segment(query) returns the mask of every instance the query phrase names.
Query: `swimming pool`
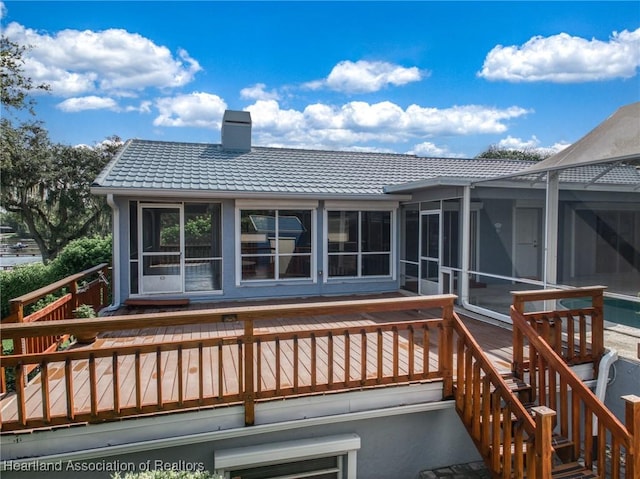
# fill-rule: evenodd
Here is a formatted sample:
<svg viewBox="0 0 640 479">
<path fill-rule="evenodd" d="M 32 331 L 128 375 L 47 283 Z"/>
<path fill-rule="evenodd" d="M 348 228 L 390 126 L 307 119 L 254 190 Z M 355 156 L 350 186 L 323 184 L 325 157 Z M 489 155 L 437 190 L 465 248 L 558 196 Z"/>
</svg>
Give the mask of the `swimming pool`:
<svg viewBox="0 0 640 479">
<path fill-rule="evenodd" d="M 636 302 L 623 299 L 604 297 L 604 320 L 636 328 L 640 328 L 640 302 Z M 589 306 L 591 302 L 589 299 L 577 298 L 575 299 L 564 299 L 559 302 L 568 309 L 580 308 Z"/>
</svg>

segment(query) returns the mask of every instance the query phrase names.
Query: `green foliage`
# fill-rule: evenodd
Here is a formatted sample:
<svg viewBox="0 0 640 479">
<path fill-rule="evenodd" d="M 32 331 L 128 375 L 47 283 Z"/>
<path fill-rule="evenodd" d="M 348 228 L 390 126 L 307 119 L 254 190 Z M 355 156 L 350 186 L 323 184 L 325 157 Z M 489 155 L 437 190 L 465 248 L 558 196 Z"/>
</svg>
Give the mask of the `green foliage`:
<svg viewBox="0 0 640 479">
<path fill-rule="evenodd" d="M 224 479 L 223 475 L 209 473 L 208 471 L 196 471 L 192 472 L 168 470 L 155 470 L 153 471 L 148 471 L 136 473 L 126 473 L 123 477 L 118 473 L 112 475 L 112 479 Z"/>
<path fill-rule="evenodd" d="M 3 118 L 0 124 L 0 167 L 2 171 L 0 200 L 5 210 L 19 215 L 39 248 L 45 263 L 56 257 L 70 241 L 95 234 L 104 235 L 110 231 L 110 211 L 104 197 L 91 194 L 90 185 L 115 154 L 120 143 L 117 137 L 94 148 L 83 146 L 70 146 L 51 143 L 47 131 L 37 122 L 23 124 L 16 128 Z"/>
<path fill-rule="evenodd" d="M 31 78 L 25 76 L 23 68 L 25 62 L 24 55 L 30 48 L 10 41 L 6 36 L 2 35 L 0 38 L 0 99 L 4 109 L 22 110 L 27 109 L 33 114 L 33 102 L 28 96 L 29 92 L 33 90 L 47 91 L 51 88 L 45 84 L 34 84 Z"/>
<path fill-rule="evenodd" d="M 20 266 L 8 271 L 0 271 L 1 314 L 3 318 L 9 314 L 9 300 L 20 296 L 45 286 L 55 281 L 51 274 L 50 268 L 40 263 L 27 264 L 29 265 Z"/>
<path fill-rule="evenodd" d="M 517 149 L 501 148 L 495 145 L 491 145 L 487 150 L 477 155 L 477 158 L 498 159 L 524 160 L 529 161 L 535 161 L 537 162 L 545 159 L 552 154 L 541 149 L 527 148 L 520 150 Z"/>
<path fill-rule="evenodd" d="M 112 241 L 110 236 L 105 238 L 84 238 L 71 242 L 54 261 L 47 265 L 36 263 L 20 266 L 8 271 L 0 271 L 0 287 L 1 311 L 2 317 L 6 317 L 10 312 L 9 307 L 9 300 L 18 297 L 54 282 L 102 263 L 111 263 L 111 255 Z M 39 301 L 30 309 L 39 309 L 56 299 L 60 295 L 48 295 Z"/>
<path fill-rule="evenodd" d="M 207 215 L 203 215 L 192 218 L 185 222 L 185 242 L 192 245 L 203 243 L 207 243 L 210 239 L 211 235 L 211 217 Z M 163 229 L 161 235 L 162 245 L 175 244 L 179 243 L 180 225 L 175 225 Z"/>
<path fill-rule="evenodd" d="M 93 318 L 97 317 L 96 313 L 92 305 L 86 304 L 81 304 L 77 308 L 73 310 L 73 314 L 75 318 Z"/>
<path fill-rule="evenodd" d="M 59 279 L 85 270 L 102 263 L 111 263 L 112 255 L 112 237 L 110 235 L 105 237 L 80 238 L 69 243 L 50 264 L 52 275 Z"/>
</svg>

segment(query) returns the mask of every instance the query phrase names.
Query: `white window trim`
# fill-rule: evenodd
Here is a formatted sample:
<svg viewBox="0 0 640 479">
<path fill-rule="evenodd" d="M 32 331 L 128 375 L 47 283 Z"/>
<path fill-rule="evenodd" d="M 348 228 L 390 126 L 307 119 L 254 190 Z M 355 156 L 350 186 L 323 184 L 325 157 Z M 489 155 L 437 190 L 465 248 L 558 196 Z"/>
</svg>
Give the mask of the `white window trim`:
<svg viewBox="0 0 640 479">
<path fill-rule="evenodd" d="M 305 200 L 292 202 L 287 200 L 256 200 L 240 199 L 235 201 L 235 254 L 236 286 L 251 286 L 260 285 L 267 286 L 275 284 L 303 282 L 308 284 L 310 282 L 317 283 L 317 222 L 317 215 L 318 201 L 312 200 Z M 310 278 L 284 278 L 242 280 L 242 271 L 241 218 L 241 209 L 284 210 L 310 210 L 312 215 L 311 218 L 311 225 L 313 229 L 311 239 L 311 274 Z"/>
<path fill-rule="evenodd" d="M 325 207 L 323 213 L 323 247 L 324 251 L 323 264 L 323 282 L 350 281 L 363 281 L 386 279 L 395 280 L 397 277 L 397 228 L 397 222 L 398 202 L 379 202 L 374 204 L 361 202 L 325 202 Z M 360 264 L 362 256 L 368 254 L 376 254 L 376 252 L 363 253 L 362 251 L 355 252 L 358 256 L 358 276 L 329 276 L 328 225 L 328 211 L 356 211 L 359 213 L 358 218 L 358 228 L 361 229 L 361 217 L 360 212 L 365 211 L 387 211 L 391 213 L 390 234 L 391 241 L 389 254 L 391 263 L 389 275 L 377 275 L 365 276 L 360 274 Z M 381 254 L 386 254 L 386 252 L 377 252 Z"/>
<path fill-rule="evenodd" d="M 330 436 L 274 443 L 214 451 L 214 466 L 216 474 L 222 474 L 228 477 L 231 470 L 242 468 L 249 468 L 284 463 L 302 461 L 316 458 L 347 455 L 347 479 L 356 479 L 357 465 L 357 452 L 361 447 L 361 441 L 359 436 L 355 434 L 345 434 L 347 435 Z"/>
</svg>

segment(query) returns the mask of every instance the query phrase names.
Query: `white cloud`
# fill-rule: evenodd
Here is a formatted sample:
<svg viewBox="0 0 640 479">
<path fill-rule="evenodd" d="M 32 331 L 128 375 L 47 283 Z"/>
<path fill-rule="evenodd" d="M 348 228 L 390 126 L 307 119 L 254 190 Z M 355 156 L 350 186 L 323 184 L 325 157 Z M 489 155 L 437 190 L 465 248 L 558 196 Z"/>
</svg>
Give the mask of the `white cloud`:
<svg viewBox="0 0 640 479">
<path fill-rule="evenodd" d="M 266 85 L 263 83 L 258 83 L 250 87 L 243 88 L 240 93 L 241 98 L 245 99 L 254 100 L 278 100 L 279 96 L 277 92 L 272 90 L 271 92 L 265 91 Z"/>
<path fill-rule="evenodd" d="M 526 82 L 545 81 L 563 83 L 597 81 L 619 78 L 629 78 L 635 76 L 640 65 L 640 28 L 630 32 L 626 30 L 619 33 L 615 32 L 607 43 L 593 38 L 589 40 L 564 33 L 548 37 L 535 36 L 521 46 L 496 46 L 488 54 L 478 75 L 489 80 L 501 80 L 513 82 Z"/>
<path fill-rule="evenodd" d="M 128 106 L 124 108 L 124 111 L 129 112 L 150 113 L 151 111 L 152 102 L 150 101 L 143 101 L 138 105 L 140 106 Z"/>
<path fill-rule="evenodd" d="M 342 61 L 335 65 L 327 78 L 306 83 L 305 87 L 312 89 L 319 89 L 325 87 L 337 91 L 347 93 L 368 93 L 378 91 L 390 85 L 401 86 L 413 82 L 420 81 L 426 74 L 416 67 L 405 67 L 382 61 L 369 61 L 361 60 L 356 62 L 348 61 Z"/>
<path fill-rule="evenodd" d="M 507 121 L 526 115 L 530 111 L 516 106 L 503 109 L 474 105 L 453 107 L 444 109 L 428 108 L 412 105 L 405 110 L 390 101 L 371 104 L 364 102 L 350 102 L 341 106 L 334 106 L 320 103 L 309 105 L 302 111 L 282 109 L 276 100 L 260 100 L 245 108 L 251 112 L 254 128 L 254 144 L 266 146 L 287 146 L 337 149 L 366 147 L 376 148 L 375 143 L 399 143 L 436 136 L 465 135 L 491 133 L 501 133 L 507 130 Z M 425 145 L 422 151 L 429 146 Z"/>
<path fill-rule="evenodd" d="M 505 138 L 499 141 L 497 145 L 499 149 L 519 150 L 523 150 L 535 148 L 539 146 L 540 142 L 534 134 L 529 140 L 525 140 L 518 138 L 513 137 L 509 135 Z"/>
<path fill-rule="evenodd" d="M 497 147 L 500 149 L 527 151 L 534 151 L 546 156 L 550 156 L 568 147 L 572 143 L 562 142 L 558 142 L 550 146 L 540 146 L 540 141 L 534 134 L 528 141 L 520 138 L 509 136 L 497 142 Z"/>
<path fill-rule="evenodd" d="M 114 99 L 106 97 L 89 96 L 82 97 L 70 98 L 58 104 L 57 108 L 65 112 L 77 112 L 89 110 L 99 110 L 104 109 L 117 111 L 118 107 L 117 103 Z"/>
<path fill-rule="evenodd" d="M 219 96 L 202 92 L 194 92 L 194 93 L 170 97 L 159 98 L 156 102 L 156 106 L 159 112 L 159 116 L 154 119 L 153 123 L 155 126 L 188 127 L 220 128 L 222 116 L 227 106 L 225 102 Z"/>
<path fill-rule="evenodd" d="M 433 143 L 429 142 L 423 142 L 418 144 L 414 145 L 413 149 L 407 152 L 409 154 L 413 154 L 418 156 L 427 157 L 439 157 L 444 158 L 463 157 L 464 155 L 453 153 L 446 147 L 439 147 Z"/>
<path fill-rule="evenodd" d="M 7 13 L 7 10 L 5 5 L 4 2 L 0 1 L 0 20 L 4 19 Z"/>
<path fill-rule="evenodd" d="M 175 57 L 167 47 L 158 45 L 143 36 L 120 29 L 110 29 L 102 31 L 63 30 L 51 35 L 35 31 L 14 22 L 8 25 L 4 34 L 16 43 L 33 46 L 25 55 L 25 73 L 38 83 L 43 82 L 51 86 L 53 95 L 72 96 L 97 92 L 128 96 L 133 92 L 152 87 L 161 88 L 182 86 L 190 82 L 201 68 L 197 61 L 191 58 L 185 50 L 179 50 Z"/>
</svg>

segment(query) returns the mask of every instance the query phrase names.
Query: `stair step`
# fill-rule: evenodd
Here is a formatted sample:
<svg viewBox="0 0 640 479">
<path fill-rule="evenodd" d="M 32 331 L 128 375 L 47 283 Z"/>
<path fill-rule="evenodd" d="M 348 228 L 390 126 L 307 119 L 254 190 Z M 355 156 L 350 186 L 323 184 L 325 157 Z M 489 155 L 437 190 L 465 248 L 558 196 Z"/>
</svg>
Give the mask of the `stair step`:
<svg viewBox="0 0 640 479">
<path fill-rule="evenodd" d="M 526 391 L 531 389 L 530 385 L 520 378 L 515 377 L 511 372 L 506 374 L 502 375 L 503 378 L 512 391 L 515 393 L 522 391 Z"/>
<path fill-rule="evenodd" d="M 552 471 L 552 479 L 599 479 L 599 476 L 592 471 L 587 469 L 582 465 L 576 462 L 565 464 L 554 467 Z"/>
<path fill-rule="evenodd" d="M 556 434 L 552 438 L 552 446 L 559 459 L 563 462 L 570 462 L 571 458 L 572 450 L 574 443 L 568 439 Z M 511 454 L 515 453 L 515 443 L 511 442 Z M 500 444 L 500 454 L 504 454 L 504 444 Z M 523 452 L 526 452 L 526 443 L 523 443 Z M 492 450 L 494 446 L 490 446 L 489 449 Z"/>
</svg>

